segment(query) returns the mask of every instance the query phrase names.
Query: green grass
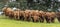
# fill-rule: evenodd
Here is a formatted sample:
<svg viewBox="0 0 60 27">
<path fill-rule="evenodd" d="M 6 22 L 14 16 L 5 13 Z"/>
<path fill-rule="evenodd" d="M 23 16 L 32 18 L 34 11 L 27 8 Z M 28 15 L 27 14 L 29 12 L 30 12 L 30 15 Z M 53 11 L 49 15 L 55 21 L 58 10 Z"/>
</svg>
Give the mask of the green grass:
<svg viewBox="0 0 60 27">
<path fill-rule="evenodd" d="M 24 21 L 19 21 L 11 19 L 10 19 L 7 17 L 2 15 L 1 17 L 0 15 L 0 27 L 60 27 L 60 22 L 59 24 L 56 18 L 55 23 L 49 23 L 43 22 L 45 23 L 39 23 L 41 22 L 36 23 Z"/>
</svg>

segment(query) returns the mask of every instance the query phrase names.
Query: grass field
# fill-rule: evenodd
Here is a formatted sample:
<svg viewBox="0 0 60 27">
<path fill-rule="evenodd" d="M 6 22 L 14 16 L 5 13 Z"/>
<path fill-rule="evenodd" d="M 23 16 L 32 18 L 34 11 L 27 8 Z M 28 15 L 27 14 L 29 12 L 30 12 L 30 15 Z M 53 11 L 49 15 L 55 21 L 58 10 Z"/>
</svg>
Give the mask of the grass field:
<svg viewBox="0 0 60 27">
<path fill-rule="evenodd" d="M 4 16 L 0 16 L 0 27 L 60 27 L 60 23 L 57 22 L 59 21 L 55 20 L 55 23 L 49 23 L 43 22 L 45 23 L 39 23 L 41 22 L 36 23 L 24 21 L 19 21 L 11 19 L 7 18 L 9 17 Z"/>
</svg>

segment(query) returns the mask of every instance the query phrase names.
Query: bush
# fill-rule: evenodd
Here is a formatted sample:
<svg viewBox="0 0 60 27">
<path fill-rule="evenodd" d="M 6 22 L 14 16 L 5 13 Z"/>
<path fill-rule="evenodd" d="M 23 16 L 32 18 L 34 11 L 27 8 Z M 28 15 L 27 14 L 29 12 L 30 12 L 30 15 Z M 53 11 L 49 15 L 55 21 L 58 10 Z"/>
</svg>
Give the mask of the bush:
<svg viewBox="0 0 60 27">
<path fill-rule="evenodd" d="M 4 3 L 0 3 L 0 11 L 2 11 L 2 7 L 3 8 L 5 4 Z"/>
<path fill-rule="evenodd" d="M 9 2 L 8 5 L 10 7 L 17 7 L 17 2 Z"/>
</svg>

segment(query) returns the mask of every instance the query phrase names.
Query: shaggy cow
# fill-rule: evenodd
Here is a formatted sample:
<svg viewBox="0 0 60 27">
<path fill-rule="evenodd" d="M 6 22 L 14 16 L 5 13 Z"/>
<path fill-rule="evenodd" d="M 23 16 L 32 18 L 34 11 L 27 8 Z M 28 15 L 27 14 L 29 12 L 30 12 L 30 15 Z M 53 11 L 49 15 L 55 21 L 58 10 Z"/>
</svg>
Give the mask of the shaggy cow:
<svg viewBox="0 0 60 27">
<path fill-rule="evenodd" d="M 8 16 L 6 12 L 8 7 L 4 7 L 3 10 L 2 10 L 5 15 Z"/>
<path fill-rule="evenodd" d="M 41 11 L 39 11 L 39 15 L 40 19 L 39 17 L 40 21 L 41 22 L 42 22 L 43 24 L 45 16 L 45 12 Z"/>
<path fill-rule="evenodd" d="M 20 10 L 22 11 L 19 12 L 20 20 L 24 20 L 24 11 Z"/>
<path fill-rule="evenodd" d="M 24 13 L 24 20 L 29 21 L 30 21 L 30 15 L 31 17 L 30 12 L 30 10 L 25 10 Z"/>
<path fill-rule="evenodd" d="M 56 16 L 54 12 L 46 12 L 45 16 L 46 15 L 45 17 L 48 24 L 49 23 L 51 22 L 54 23 L 54 20 Z"/>
<path fill-rule="evenodd" d="M 33 10 L 31 13 L 32 18 L 33 22 L 38 22 L 39 20 L 39 15 L 38 10 Z"/>
<path fill-rule="evenodd" d="M 13 12 L 14 14 L 15 19 L 18 19 L 16 20 L 21 19 L 19 17 L 19 13 L 20 11 L 21 10 L 17 9 Z"/>
<path fill-rule="evenodd" d="M 8 7 L 4 7 L 3 9 L 3 13 L 7 16 L 10 16 L 8 17 L 13 18 L 14 17 L 13 14 L 13 10 L 12 9 Z"/>
<path fill-rule="evenodd" d="M 56 15 L 57 18 L 60 23 L 60 12 L 57 12 Z"/>
</svg>

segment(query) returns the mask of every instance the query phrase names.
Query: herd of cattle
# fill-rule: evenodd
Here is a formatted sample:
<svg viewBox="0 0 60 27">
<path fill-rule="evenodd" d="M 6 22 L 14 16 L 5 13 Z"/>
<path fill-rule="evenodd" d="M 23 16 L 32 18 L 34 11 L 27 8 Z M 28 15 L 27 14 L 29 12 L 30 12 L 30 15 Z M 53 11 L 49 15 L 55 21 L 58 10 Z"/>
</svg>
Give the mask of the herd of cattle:
<svg viewBox="0 0 60 27">
<path fill-rule="evenodd" d="M 12 10 L 12 8 L 8 7 L 4 7 L 2 11 L 3 11 L 4 15 L 10 17 L 12 19 L 20 20 L 27 21 L 40 22 L 41 22 L 43 23 L 45 19 L 47 23 L 54 23 L 55 22 L 55 18 L 57 18 L 57 19 L 60 23 L 60 12 L 47 12 L 39 10 L 31 10 L 25 9 L 27 10 L 22 10 L 18 9 Z"/>
</svg>

